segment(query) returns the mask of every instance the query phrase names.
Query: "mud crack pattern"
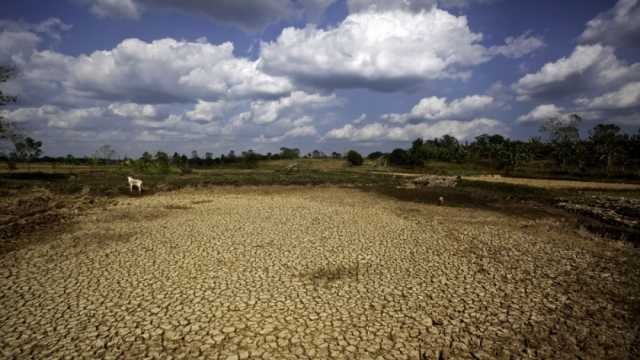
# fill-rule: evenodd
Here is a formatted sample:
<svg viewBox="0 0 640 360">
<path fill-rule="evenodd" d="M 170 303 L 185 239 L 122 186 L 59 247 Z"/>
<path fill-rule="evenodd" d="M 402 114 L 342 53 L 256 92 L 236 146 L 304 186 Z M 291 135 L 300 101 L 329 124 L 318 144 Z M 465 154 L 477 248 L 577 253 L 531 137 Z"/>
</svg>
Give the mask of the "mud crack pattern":
<svg viewBox="0 0 640 360">
<path fill-rule="evenodd" d="M 638 254 L 626 244 L 579 237 L 549 219 L 525 219 L 484 211 L 411 204 L 349 189 L 269 188 L 219 188 L 211 190 L 187 190 L 122 201 L 111 208 L 91 210 L 69 233 L 0 256 L 0 356 L 8 358 L 76 358 L 330 359 L 417 359 L 421 351 L 428 359 L 541 358 L 626 358 L 634 341 L 633 311 L 629 284 L 639 280 L 625 268 L 627 259 Z"/>
</svg>

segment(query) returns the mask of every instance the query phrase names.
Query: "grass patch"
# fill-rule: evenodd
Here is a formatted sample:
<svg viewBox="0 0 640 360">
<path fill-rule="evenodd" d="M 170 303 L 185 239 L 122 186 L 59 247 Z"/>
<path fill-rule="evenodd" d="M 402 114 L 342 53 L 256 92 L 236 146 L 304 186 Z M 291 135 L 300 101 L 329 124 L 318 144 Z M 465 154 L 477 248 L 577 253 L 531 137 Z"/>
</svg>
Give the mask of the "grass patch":
<svg viewBox="0 0 640 360">
<path fill-rule="evenodd" d="M 548 205 L 554 204 L 557 193 L 550 190 L 526 186 L 500 183 L 492 183 L 477 181 L 459 180 L 457 187 L 422 187 L 414 189 L 400 189 L 382 186 L 373 189 L 377 192 L 400 200 L 438 205 L 440 196 L 444 198 L 446 206 L 484 209 L 493 210 L 500 210 L 507 207 L 504 205 L 533 201 Z"/>
<path fill-rule="evenodd" d="M 473 163 L 452 163 L 448 162 L 428 161 L 421 171 L 431 174 L 449 176 L 469 176 L 493 174 L 499 171 L 495 169 L 481 164 Z"/>
<path fill-rule="evenodd" d="M 280 171 L 260 169 L 256 170 L 236 169 L 211 169 L 195 171 L 191 174 L 182 175 L 174 173 L 166 174 L 147 174 L 139 176 L 144 182 L 144 189 L 143 196 L 160 192 L 176 190 L 187 187 L 199 187 L 223 185 L 241 186 L 298 185 L 377 186 L 384 185 L 393 186 L 400 181 L 383 174 L 360 173 L 346 170 L 329 171 L 303 168 L 299 171 L 291 173 Z M 82 193 L 92 196 L 140 196 L 130 193 L 127 181 L 128 172 L 118 168 L 105 167 L 90 171 L 77 172 L 73 174 L 53 172 L 43 172 L 27 173 L 23 172 L 9 173 L 0 173 L 0 189 L 9 194 L 35 187 L 43 187 L 54 193 L 71 195 Z M 315 164 L 322 160 L 308 160 Z"/>
<path fill-rule="evenodd" d="M 521 184 L 464 179 L 454 188 L 436 188 L 397 189 L 409 179 L 378 172 L 373 173 L 370 162 L 359 168 L 348 167 L 344 160 L 299 159 L 301 170 L 289 173 L 283 170 L 294 161 L 286 160 L 261 162 L 257 169 L 214 168 L 208 169 L 198 169 L 192 173 L 146 174 L 139 177 L 144 181 L 144 197 L 159 192 L 178 190 L 187 187 L 230 186 L 318 186 L 322 185 L 354 187 L 383 194 L 399 200 L 437 204 L 440 197 L 444 197 L 446 206 L 493 210 L 508 215 L 521 215 L 527 218 L 534 218 L 538 216 L 562 216 L 555 207 L 560 199 L 580 201 L 591 196 L 610 196 L 640 198 L 640 189 L 570 189 L 551 187 L 529 186 L 526 181 Z M 44 166 L 36 171 L 0 172 L 0 194 L 9 198 L 28 190 L 40 187 L 54 194 L 69 195 L 79 195 L 84 198 L 125 196 L 135 198 L 141 196 L 136 193 L 131 194 L 126 178 L 129 172 L 119 167 L 102 166 L 91 169 L 85 166 L 67 167 L 63 171 L 47 171 Z M 457 164 L 430 162 L 422 171 L 430 169 L 443 174 L 465 174 L 486 169 Z M 585 225 L 594 231 L 598 229 L 611 234 L 618 230 L 594 223 L 585 221 Z M 171 205 L 161 210 L 188 210 L 187 205 Z M 122 218 L 141 220 L 142 214 L 127 214 Z M 623 209 L 625 214 L 637 215 L 639 209 Z M 621 228 L 616 238 L 627 236 L 637 238 L 636 234 L 625 235 Z M 579 214 L 573 216 L 579 218 Z"/>
<path fill-rule="evenodd" d="M 0 173 L 0 179 L 14 180 L 27 181 L 42 181 L 46 182 L 57 181 L 61 181 L 68 180 L 72 175 L 64 173 L 46 172 L 39 171 L 35 172 L 22 172 Z"/>
</svg>

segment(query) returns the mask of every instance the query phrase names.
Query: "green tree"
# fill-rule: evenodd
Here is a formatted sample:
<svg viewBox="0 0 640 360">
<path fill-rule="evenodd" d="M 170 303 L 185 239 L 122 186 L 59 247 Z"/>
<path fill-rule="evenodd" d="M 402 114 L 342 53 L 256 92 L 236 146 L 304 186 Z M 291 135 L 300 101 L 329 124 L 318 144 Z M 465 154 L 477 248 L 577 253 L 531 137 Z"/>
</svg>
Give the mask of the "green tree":
<svg viewBox="0 0 640 360">
<path fill-rule="evenodd" d="M 529 152 L 527 143 L 519 141 L 512 141 L 506 138 L 506 141 L 501 145 L 499 150 L 496 155 L 497 168 L 503 169 L 509 172 L 522 164 L 531 160 L 531 155 Z"/>
<path fill-rule="evenodd" d="M 394 166 L 406 166 L 410 164 L 410 156 L 408 152 L 403 149 L 397 148 L 392 151 L 389 156 L 389 163 Z"/>
<path fill-rule="evenodd" d="M 363 158 L 362 157 L 358 152 L 354 150 L 351 150 L 347 152 L 346 157 L 347 161 L 353 166 L 361 166 L 364 162 Z"/>
<path fill-rule="evenodd" d="M 229 163 L 233 163 L 237 162 L 237 157 L 234 150 L 230 150 L 226 157 L 226 161 Z"/>
<path fill-rule="evenodd" d="M 150 153 L 145 151 L 139 160 L 143 163 L 145 164 L 149 164 L 153 162 L 153 157 Z"/>
<path fill-rule="evenodd" d="M 71 154 L 67 154 L 64 161 L 67 165 L 71 165 L 75 164 L 75 157 Z"/>
<path fill-rule="evenodd" d="M 430 157 L 429 150 L 428 146 L 425 146 L 425 142 L 422 138 L 418 138 L 412 142 L 412 145 L 409 151 L 411 157 L 418 159 L 424 160 L 428 160 Z"/>
<path fill-rule="evenodd" d="M 327 157 L 326 156 L 323 152 L 318 150 L 314 150 L 311 154 L 311 157 L 315 159 L 323 158 Z"/>
<path fill-rule="evenodd" d="M 180 155 L 176 152 L 174 152 L 174 154 L 172 156 L 171 162 L 174 166 L 181 167 L 182 163 L 181 164 L 181 159 Z"/>
<path fill-rule="evenodd" d="M 620 132 L 621 130 L 619 126 L 612 124 L 597 124 L 589 133 L 590 135 L 589 140 L 593 143 L 598 160 L 605 163 L 607 175 L 610 176 L 616 157 L 620 156 L 624 152 L 625 138 Z"/>
<path fill-rule="evenodd" d="M 243 152 L 242 153 L 242 159 L 243 165 L 247 168 L 257 168 L 260 155 L 255 152 L 255 151 L 250 149 L 250 150 Z"/>
<path fill-rule="evenodd" d="M 568 119 L 556 118 L 547 119 L 541 128 L 542 132 L 547 134 L 550 142 L 553 148 L 553 155 L 556 162 L 560 165 L 563 170 L 566 170 L 570 164 L 576 162 L 576 146 L 580 139 L 578 127 L 582 120 L 580 116 L 573 114 Z"/>
<path fill-rule="evenodd" d="M 25 161 L 30 162 L 40 157 L 42 153 L 41 146 L 42 148 L 42 142 L 33 139 L 28 137 L 23 140 L 19 141 L 15 143 L 15 151 L 12 156 L 21 161 Z"/>
<path fill-rule="evenodd" d="M 376 160 L 385 155 L 381 152 L 379 151 L 375 151 L 377 152 L 373 152 L 368 155 L 367 158 L 371 160 Z"/>
<path fill-rule="evenodd" d="M 283 159 L 296 159 L 300 157 L 300 150 L 296 148 L 292 148 L 282 147 L 280 149 L 280 157 Z"/>
<path fill-rule="evenodd" d="M 550 143 L 575 143 L 580 139 L 578 127 L 582 121 L 582 118 L 576 114 L 571 114 L 568 119 L 558 118 L 551 118 L 545 121 L 541 128 L 541 131 L 549 136 Z"/>
</svg>

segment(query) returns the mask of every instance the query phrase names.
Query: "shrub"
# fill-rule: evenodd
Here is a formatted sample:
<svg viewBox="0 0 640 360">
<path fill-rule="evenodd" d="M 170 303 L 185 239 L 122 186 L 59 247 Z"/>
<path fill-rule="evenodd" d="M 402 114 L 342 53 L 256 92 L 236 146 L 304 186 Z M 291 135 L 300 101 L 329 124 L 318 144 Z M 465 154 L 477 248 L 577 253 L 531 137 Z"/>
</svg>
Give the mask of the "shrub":
<svg viewBox="0 0 640 360">
<path fill-rule="evenodd" d="M 424 161 L 413 154 L 405 150 L 401 149 L 395 149 L 389 156 L 389 162 L 392 166 L 405 167 L 420 167 L 424 166 Z"/>
<path fill-rule="evenodd" d="M 366 157 L 371 160 L 376 160 L 385 155 L 381 152 L 380 151 L 376 151 L 376 152 L 371 153 Z"/>
<path fill-rule="evenodd" d="M 353 150 L 351 150 L 347 153 L 346 157 L 348 162 L 353 166 L 360 166 L 362 165 L 364 161 L 361 155 L 357 152 Z"/>
<path fill-rule="evenodd" d="M 394 149 L 389 156 L 389 161 L 391 165 L 396 166 L 407 166 L 410 162 L 410 157 L 408 152 L 402 149 Z"/>
<path fill-rule="evenodd" d="M 128 160 L 122 163 L 120 168 L 124 171 L 131 172 L 139 174 L 150 174 L 167 175 L 172 173 L 172 169 L 167 162 L 160 162 L 152 160 L 138 159 L 140 160 Z"/>
<path fill-rule="evenodd" d="M 248 152 L 243 153 L 242 161 L 243 167 L 247 168 L 248 169 L 255 169 L 258 167 L 259 155 L 252 151 L 248 151 Z"/>
</svg>

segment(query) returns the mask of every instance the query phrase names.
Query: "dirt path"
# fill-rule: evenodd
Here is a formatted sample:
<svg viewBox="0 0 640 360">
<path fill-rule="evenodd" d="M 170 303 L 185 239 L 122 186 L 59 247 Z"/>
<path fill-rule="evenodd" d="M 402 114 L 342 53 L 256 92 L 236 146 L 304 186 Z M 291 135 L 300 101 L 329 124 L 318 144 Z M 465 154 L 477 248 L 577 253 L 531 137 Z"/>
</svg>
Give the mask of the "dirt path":
<svg viewBox="0 0 640 360">
<path fill-rule="evenodd" d="M 373 170 L 368 172 L 381 175 L 386 175 L 400 177 L 411 178 L 423 176 L 425 174 L 415 173 L 405 173 L 395 172 L 381 171 Z"/>
<path fill-rule="evenodd" d="M 243 189 L 221 188 L 208 191 L 187 190 L 122 201 L 117 207 L 89 212 L 74 230 L 55 240 L 31 246 L 0 256 L 0 357 L 52 358 L 81 355 L 87 358 L 199 357 L 209 359 L 418 359 L 419 349 L 431 360 L 442 354 L 450 359 L 493 358 L 559 358 L 626 359 L 634 340 L 632 305 L 632 285 L 638 285 L 637 271 L 630 271 L 628 260 L 639 255 L 625 244 L 578 237 L 550 219 L 530 221 L 489 212 L 404 203 L 354 190 L 294 188 Z"/>
<path fill-rule="evenodd" d="M 539 179 L 519 178 L 490 175 L 482 175 L 478 176 L 464 176 L 463 179 L 467 180 L 506 183 L 510 184 L 523 185 L 552 189 L 595 189 L 618 190 L 640 190 L 640 184 L 604 182 L 582 181 L 543 179 Z M 412 178 L 420 177 L 426 174 L 377 171 L 370 171 L 372 173 L 397 177 Z"/>
<path fill-rule="evenodd" d="M 640 184 L 614 183 L 602 182 L 580 181 L 562 180 L 540 179 L 535 179 L 488 176 L 474 176 L 472 177 L 464 177 L 465 180 L 471 180 L 492 182 L 496 182 L 537 187 L 552 189 L 596 189 L 619 190 L 640 190 Z"/>
</svg>

